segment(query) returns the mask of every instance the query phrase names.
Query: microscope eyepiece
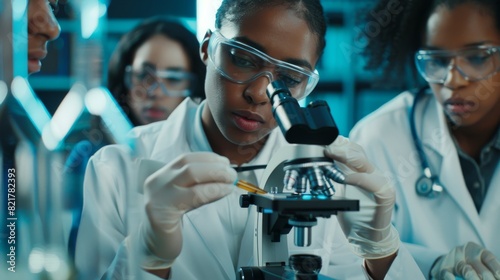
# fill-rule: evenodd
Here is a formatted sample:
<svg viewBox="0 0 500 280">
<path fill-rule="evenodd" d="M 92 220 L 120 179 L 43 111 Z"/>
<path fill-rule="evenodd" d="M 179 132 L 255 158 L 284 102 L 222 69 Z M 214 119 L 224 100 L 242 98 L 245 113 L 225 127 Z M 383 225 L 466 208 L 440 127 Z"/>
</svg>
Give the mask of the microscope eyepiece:
<svg viewBox="0 0 500 280">
<path fill-rule="evenodd" d="M 284 136 L 289 143 L 302 144 L 325 145 L 331 144 L 337 137 L 339 132 L 331 114 L 328 105 L 325 101 L 314 101 L 305 108 L 301 108 L 297 100 L 292 95 L 290 91 L 284 83 L 280 79 L 270 83 L 265 91 L 272 103 L 273 109 L 273 114 Z"/>
</svg>

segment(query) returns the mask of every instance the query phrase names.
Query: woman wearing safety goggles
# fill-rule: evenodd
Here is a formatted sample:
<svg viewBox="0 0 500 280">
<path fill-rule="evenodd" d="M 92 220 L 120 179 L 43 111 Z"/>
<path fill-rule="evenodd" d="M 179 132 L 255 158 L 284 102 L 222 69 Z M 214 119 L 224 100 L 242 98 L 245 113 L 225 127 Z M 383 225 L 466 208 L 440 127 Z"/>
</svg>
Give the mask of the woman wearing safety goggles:
<svg viewBox="0 0 500 280">
<path fill-rule="evenodd" d="M 123 37 L 118 44 L 110 60 L 108 75 L 108 87 L 124 110 L 134 125 L 141 125 L 166 119 L 172 112 L 187 96 L 198 102 L 204 98 L 203 81 L 206 70 L 199 57 L 199 43 L 194 33 L 179 23 L 159 17 L 153 17 L 141 23 Z"/>
<path fill-rule="evenodd" d="M 317 70 L 311 70 L 311 65 L 305 64 L 299 65 L 275 59 L 255 48 L 239 41 L 227 39 L 218 31 L 214 31 L 211 35 L 208 50 L 209 58 L 221 75 L 233 82 L 240 84 L 245 84 L 251 82 L 260 77 L 266 77 L 271 81 L 278 79 L 283 81 L 290 90 L 294 98 L 299 100 L 304 98 L 311 93 L 318 82 L 319 78 Z"/>
<path fill-rule="evenodd" d="M 385 20 L 390 17 L 390 23 L 380 28 L 381 32 L 369 38 L 365 52 L 371 69 L 382 69 L 393 84 L 404 80 L 408 62 L 415 62 L 412 66 L 427 83 L 424 87 L 403 93 L 358 124 L 351 133 L 351 138 L 361 143 L 365 148 L 369 158 L 393 177 L 398 191 L 394 223 L 425 275 L 434 279 L 500 279 L 500 244 L 494 233 L 500 230 L 499 208 L 500 190 L 500 1 L 480 0 L 450 0 L 400 1 L 396 6 L 394 1 L 380 0 L 366 19 L 372 21 L 374 17 Z"/>
</svg>

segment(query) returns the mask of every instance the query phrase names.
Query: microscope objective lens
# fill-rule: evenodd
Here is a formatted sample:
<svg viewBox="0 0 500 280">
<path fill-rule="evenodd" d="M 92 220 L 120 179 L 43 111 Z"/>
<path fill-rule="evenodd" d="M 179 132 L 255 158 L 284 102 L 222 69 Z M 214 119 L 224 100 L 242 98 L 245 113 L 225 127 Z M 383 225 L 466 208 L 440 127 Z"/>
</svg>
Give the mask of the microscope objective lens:
<svg viewBox="0 0 500 280">
<path fill-rule="evenodd" d="M 323 169 L 326 176 L 336 182 L 339 183 L 343 184 L 345 181 L 345 175 L 333 165 L 326 165 L 328 166 L 323 166 Z"/>
<path fill-rule="evenodd" d="M 297 194 L 304 194 L 309 193 L 314 196 L 323 196 L 330 197 L 334 195 L 336 191 L 335 188 L 335 183 L 339 183 L 343 184 L 345 180 L 345 175 L 339 170 L 337 168 L 333 162 L 321 160 L 322 161 L 312 161 L 304 163 L 298 163 L 287 165 L 284 169 L 285 172 L 283 180 L 284 188 L 289 191 L 293 191 Z"/>
<path fill-rule="evenodd" d="M 295 192 L 300 194 L 305 193 L 306 193 L 308 184 L 308 180 L 306 176 L 305 175 L 301 175 L 303 176 L 300 176 L 300 180 L 298 180 L 296 185 L 295 186 Z"/>
<path fill-rule="evenodd" d="M 323 194 L 328 197 L 332 196 L 334 195 L 336 191 L 334 187 L 334 182 L 332 179 L 325 177 L 324 176 L 325 183 L 325 187 L 323 190 Z"/>
<path fill-rule="evenodd" d="M 299 173 L 297 170 L 293 169 L 289 169 L 285 171 L 284 181 L 284 185 L 287 190 L 293 190 L 293 188 L 297 181 L 298 176 L 299 178 Z"/>
<path fill-rule="evenodd" d="M 319 168 L 319 167 L 315 166 L 313 167 L 308 169 L 307 172 L 307 176 L 309 180 L 310 185 L 312 194 L 321 194 L 325 184 L 323 171 Z"/>
</svg>

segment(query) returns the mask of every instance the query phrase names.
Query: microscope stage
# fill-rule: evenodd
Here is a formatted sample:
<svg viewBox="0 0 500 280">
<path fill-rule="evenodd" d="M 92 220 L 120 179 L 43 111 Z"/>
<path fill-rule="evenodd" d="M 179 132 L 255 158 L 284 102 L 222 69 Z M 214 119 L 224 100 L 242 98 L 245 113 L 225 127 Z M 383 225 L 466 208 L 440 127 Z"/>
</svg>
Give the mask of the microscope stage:
<svg viewBox="0 0 500 280">
<path fill-rule="evenodd" d="M 343 197 L 327 197 L 322 195 L 318 196 L 314 196 L 309 194 L 302 194 L 300 195 L 288 193 L 280 193 L 278 194 L 266 194 L 262 195 L 258 194 L 254 194 L 242 195 L 240 198 L 240 205 L 244 207 L 252 204 L 257 206 L 259 212 L 270 214 L 274 212 L 284 215 L 300 215 L 325 216 L 327 217 L 340 211 L 359 211 L 359 200 L 346 199 Z"/>
</svg>

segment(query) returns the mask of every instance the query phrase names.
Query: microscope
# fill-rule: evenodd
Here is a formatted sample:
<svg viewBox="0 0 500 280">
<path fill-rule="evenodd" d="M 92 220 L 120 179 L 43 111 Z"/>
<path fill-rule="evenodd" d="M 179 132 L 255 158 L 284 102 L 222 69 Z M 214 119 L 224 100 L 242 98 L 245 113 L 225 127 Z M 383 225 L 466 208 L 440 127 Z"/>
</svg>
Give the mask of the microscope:
<svg viewBox="0 0 500 280">
<path fill-rule="evenodd" d="M 343 184 L 345 179 L 344 174 L 336 168 L 334 161 L 323 154 L 324 146 L 333 142 L 338 135 L 338 130 L 326 102 L 321 100 L 311 102 L 305 109 L 301 107 L 282 81 L 276 80 L 267 87 L 267 94 L 273 105 L 273 113 L 288 143 L 276 152 L 265 168 L 261 186 L 269 193 L 263 194 L 246 193 L 240 197 L 240 206 L 246 208 L 253 204 L 257 207 L 258 215 L 254 239 L 257 246 L 254 250 L 257 267 L 240 267 L 239 272 L 239 279 L 250 280 L 264 279 L 268 280 L 289 279 L 331 279 L 319 274 L 322 264 L 321 256 L 309 254 L 298 254 L 289 256 L 286 236 L 294 227 L 294 245 L 301 247 L 311 246 L 312 227 L 318 224 L 317 218 L 328 218 L 340 211 L 359 211 L 359 201 L 335 196 L 334 182 Z"/>
</svg>

